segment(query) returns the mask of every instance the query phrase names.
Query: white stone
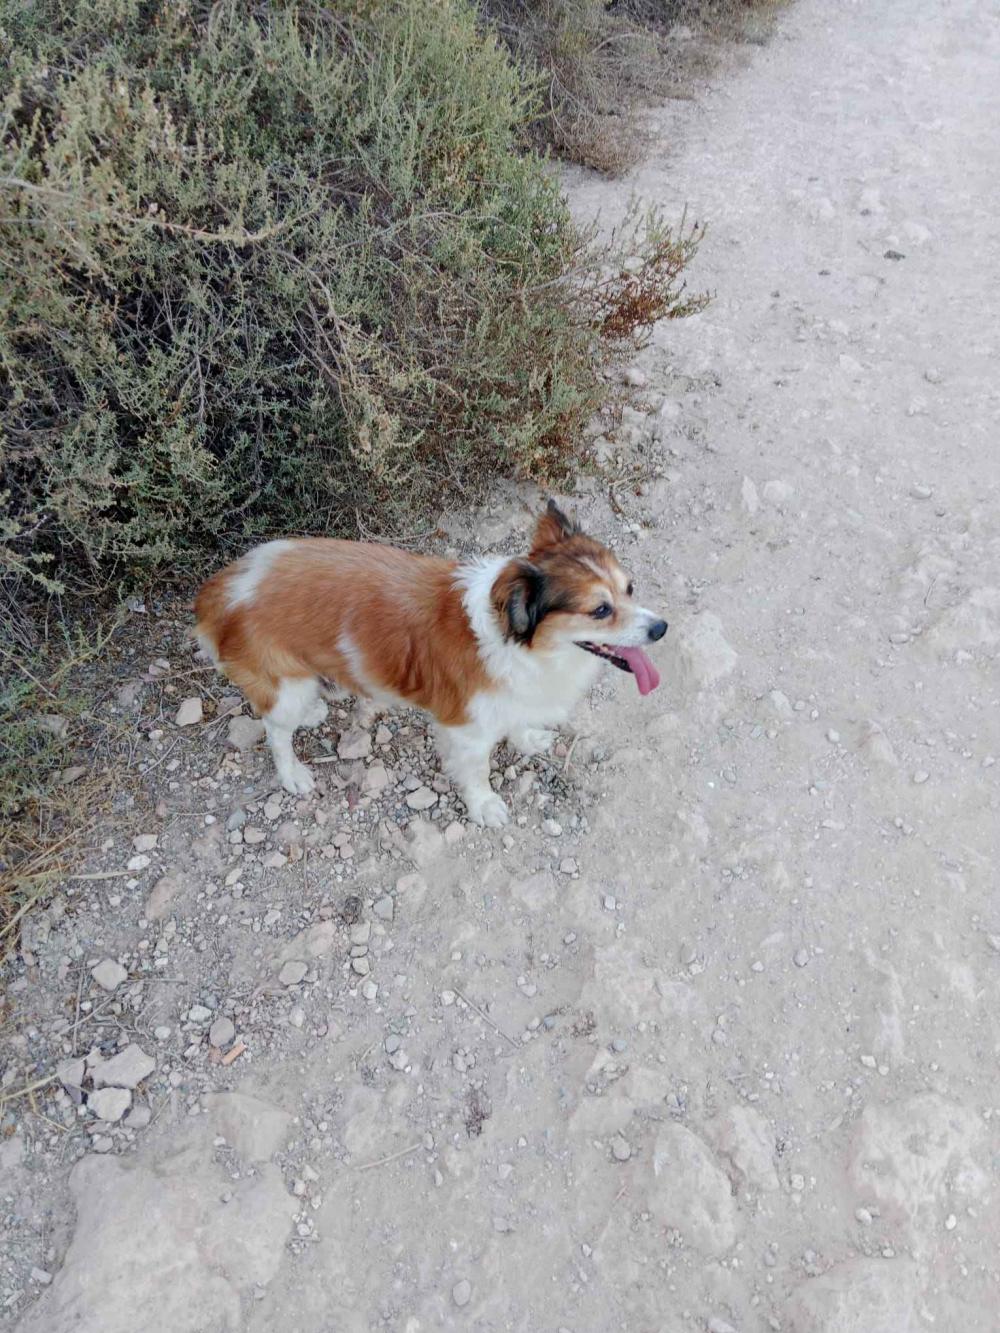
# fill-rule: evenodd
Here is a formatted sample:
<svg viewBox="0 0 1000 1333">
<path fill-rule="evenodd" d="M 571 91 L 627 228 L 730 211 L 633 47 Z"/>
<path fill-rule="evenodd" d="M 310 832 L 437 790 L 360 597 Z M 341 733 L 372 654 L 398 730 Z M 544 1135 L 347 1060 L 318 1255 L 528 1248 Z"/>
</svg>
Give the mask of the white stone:
<svg viewBox="0 0 1000 1333">
<path fill-rule="evenodd" d="M 369 732 L 356 727 L 350 729 L 341 735 L 338 741 L 337 748 L 338 756 L 343 760 L 356 760 L 365 758 L 371 753 L 372 745 L 372 739 Z"/>
<path fill-rule="evenodd" d="M 109 992 L 114 990 L 127 979 L 128 974 L 126 969 L 114 960 L 105 959 L 91 969 L 91 974 L 96 982 L 104 989 Z"/>
<path fill-rule="evenodd" d="M 111 1123 L 119 1121 L 131 1105 L 131 1092 L 123 1088 L 109 1087 L 90 1093 L 87 1099 L 88 1107 L 100 1120 Z"/>
<path fill-rule="evenodd" d="M 179 727 L 186 727 L 200 723 L 203 718 L 203 706 L 200 697 L 190 697 L 181 703 L 175 716 L 175 724 Z"/>
<path fill-rule="evenodd" d="M 438 795 L 424 784 L 406 795 L 406 803 L 409 808 L 418 812 L 430 809 L 438 803 Z"/>
</svg>

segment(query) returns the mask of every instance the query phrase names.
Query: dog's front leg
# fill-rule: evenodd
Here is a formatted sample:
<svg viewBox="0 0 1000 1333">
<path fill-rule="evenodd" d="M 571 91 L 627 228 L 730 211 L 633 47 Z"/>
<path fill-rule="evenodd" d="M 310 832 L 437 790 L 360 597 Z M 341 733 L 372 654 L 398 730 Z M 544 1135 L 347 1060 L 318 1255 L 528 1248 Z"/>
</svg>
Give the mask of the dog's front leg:
<svg viewBox="0 0 1000 1333">
<path fill-rule="evenodd" d="M 508 824 L 510 816 L 506 804 L 489 785 L 490 757 L 498 738 L 478 724 L 467 724 L 460 726 L 440 726 L 438 730 L 439 746 L 445 770 L 457 787 L 466 806 L 469 818 L 475 823 L 495 828 Z"/>
</svg>

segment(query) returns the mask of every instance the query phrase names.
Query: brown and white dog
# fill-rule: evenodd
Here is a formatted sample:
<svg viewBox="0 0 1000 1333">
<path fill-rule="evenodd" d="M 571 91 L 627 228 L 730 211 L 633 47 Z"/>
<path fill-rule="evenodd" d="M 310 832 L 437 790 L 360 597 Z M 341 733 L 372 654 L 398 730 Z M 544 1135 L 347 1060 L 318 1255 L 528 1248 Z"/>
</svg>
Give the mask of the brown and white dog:
<svg viewBox="0 0 1000 1333">
<path fill-rule="evenodd" d="M 505 737 L 525 755 L 546 749 L 554 734 L 538 729 L 563 722 L 606 660 L 634 676 L 643 696 L 659 685 L 659 675 L 641 646 L 664 636 L 666 621 L 634 603 L 632 583 L 610 550 L 586 535 L 551 500 L 536 527 L 527 558 L 498 558 L 461 564 L 380 545 L 321 539 L 278 540 L 262 545 L 205 582 L 196 600 L 197 636 L 202 646 L 263 718 L 281 784 L 292 793 L 308 793 L 315 783 L 309 769 L 295 757 L 291 741 L 296 728 L 321 724 L 328 710 L 320 695 L 332 685 L 381 706 L 404 704 L 420 708 L 436 718 L 441 755 L 473 821 L 496 828 L 509 820 L 507 806 L 488 783 L 491 749 Z"/>
</svg>

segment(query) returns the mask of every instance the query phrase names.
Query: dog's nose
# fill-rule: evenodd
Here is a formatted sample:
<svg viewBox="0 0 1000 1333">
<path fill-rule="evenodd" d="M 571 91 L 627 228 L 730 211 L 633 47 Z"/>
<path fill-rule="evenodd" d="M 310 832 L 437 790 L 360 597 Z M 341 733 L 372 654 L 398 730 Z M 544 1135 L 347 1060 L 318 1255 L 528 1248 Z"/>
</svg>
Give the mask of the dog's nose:
<svg viewBox="0 0 1000 1333">
<path fill-rule="evenodd" d="M 648 637 L 650 641 L 658 641 L 664 636 L 668 628 L 667 622 L 663 620 L 657 620 L 649 626 L 648 633 Z"/>
</svg>

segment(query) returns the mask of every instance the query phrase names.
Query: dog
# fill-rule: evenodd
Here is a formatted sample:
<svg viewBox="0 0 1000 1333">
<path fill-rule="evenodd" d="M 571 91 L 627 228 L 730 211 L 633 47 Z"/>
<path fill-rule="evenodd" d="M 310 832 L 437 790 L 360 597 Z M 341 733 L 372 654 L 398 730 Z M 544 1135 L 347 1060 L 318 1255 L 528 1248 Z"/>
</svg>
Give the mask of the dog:
<svg viewBox="0 0 1000 1333">
<path fill-rule="evenodd" d="M 319 538 L 276 540 L 260 546 L 209 579 L 196 597 L 196 635 L 203 649 L 248 699 L 263 720 L 281 784 L 289 793 L 304 794 L 314 789 L 313 775 L 292 750 L 295 729 L 319 725 L 327 714 L 323 693 L 354 694 L 376 709 L 392 705 L 416 706 L 436 719 L 440 755 L 474 823 L 496 828 L 509 822 L 507 805 L 490 787 L 490 755 L 503 738 L 526 756 L 547 749 L 555 735 L 548 729 L 565 721 L 605 662 L 633 675 L 642 696 L 659 686 L 659 674 L 642 647 L 663 638 L 668 624 L 657 614 L 634 603 L 632 582 L 610 550 L 584 533 L 551 499 L 536 525 L 527 556 L 456 562 L 381 545 Z"/>
</svg>

